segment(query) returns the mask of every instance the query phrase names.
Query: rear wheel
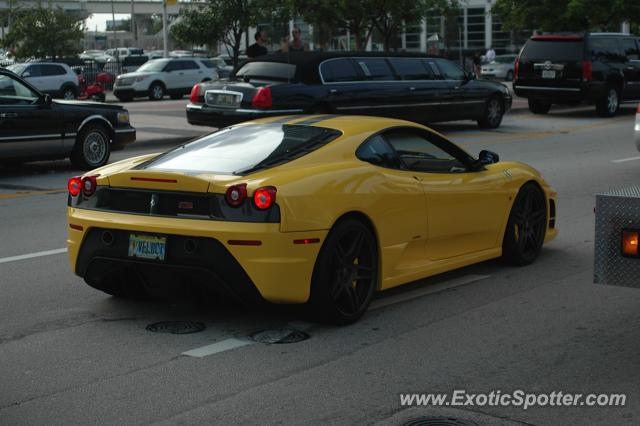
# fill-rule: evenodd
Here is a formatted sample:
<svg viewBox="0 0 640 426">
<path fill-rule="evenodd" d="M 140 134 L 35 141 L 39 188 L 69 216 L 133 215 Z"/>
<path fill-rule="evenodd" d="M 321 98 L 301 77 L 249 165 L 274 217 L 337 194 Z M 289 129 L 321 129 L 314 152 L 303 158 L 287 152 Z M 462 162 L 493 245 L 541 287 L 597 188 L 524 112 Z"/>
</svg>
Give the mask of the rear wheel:
<svg viewBox="0 0 640 426">
<path fill-rule="evenodd" d="M 549 111 L 551 107 L 551 103 L 538 100 L 529 98 L 528 101 L 529 110 L 533 113 L 536 114 L 547 114 Z"/>
<path fill-rule="evenodd" d="M 311 294 L 310 303 L 318 320 L 337 325 L 344 325 L 352 323 L 359 319 L 367 309 L 377 285 L 378 273 L 378 254 L 375 239 L 368 227 L 358 220 L 347 219 L 337 223 L 327 237 L 318 256 L 314 270 L 311 286 Z"/>
<path fill-rule="evenodd" d="M 605 96 L 596 102 L 596 113 L 602 117 L 611 117 L 615 116 L 619 108 L 620 104 L 620 96 L 619 91 L 614 85 L 608 85 Z"/>
<path fill-rule="evenodd" d="M 78 95 L 78 91 L 72 86 L 66 86 L 62 88 L 61 93 L 63 99 L 68 100 L 72 100 L 76 99 Z"/>
<path fill-rule="evenodd" d="M 526 265 L 532 263 L 537 257 L 542 247 L 546 231 L 547 219 L 547 206 L 544 194 L 538 186 L 532 183 L 527 183 L 520 190 L 514 201 L 503 240 L 503 259 L 509 263 L 516 265 Z"/>
<path fill-rule="evenodd" d="M 504 112 L 503 111 L 502 103 L 499 98 L 494 96 L 490 98 L 487 102 L 485 106 L 485 110 L 482 118 L 478 120 L 478 125 L 483 128 L 496 128 L 500 126 L 503 116 Z"/>
<path fill-rule="evenodd" d="M 110 138 L 105 127 L 99 124 L 87 124 L 80 133 L 71 154 L 71 160 L 73 165 L 78 168 L 84 170 L 88 170 L 103 166 L 108 162 L 110 151 Z"/>
</svg>

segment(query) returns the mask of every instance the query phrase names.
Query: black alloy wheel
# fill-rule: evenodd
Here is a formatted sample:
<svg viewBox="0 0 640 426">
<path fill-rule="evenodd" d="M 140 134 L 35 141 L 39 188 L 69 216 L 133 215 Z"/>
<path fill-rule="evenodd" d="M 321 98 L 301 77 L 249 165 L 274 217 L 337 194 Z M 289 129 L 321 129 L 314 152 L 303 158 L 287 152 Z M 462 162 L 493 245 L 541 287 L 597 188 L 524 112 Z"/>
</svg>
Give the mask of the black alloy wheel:
<svg viewBox="0 0 640 426">
<path fill-rule="evenodd" d="M 526 265 L 532 263 L 537 257 L 541 250 L 544 240 L 547 227 L 547 203 L 543 192 L 536 184 L 527 183 L 520 190 L 514 202 L 508 221 L 503 241 L 503 258 L 508 262 L 515 265 Z"/>
<path fill-rule="evenodd" d="M 335 225 L 325 241 L 317 259 L 312 280 L 310 303 L 318 320 L 337 325 L 346 325 L 354 322 L 362 316 L 367 309 L 377 285 L 378 277 L 378 252 L 374 236 L 367 226 L 358 220 L 346 219 Z"/>
</svg>

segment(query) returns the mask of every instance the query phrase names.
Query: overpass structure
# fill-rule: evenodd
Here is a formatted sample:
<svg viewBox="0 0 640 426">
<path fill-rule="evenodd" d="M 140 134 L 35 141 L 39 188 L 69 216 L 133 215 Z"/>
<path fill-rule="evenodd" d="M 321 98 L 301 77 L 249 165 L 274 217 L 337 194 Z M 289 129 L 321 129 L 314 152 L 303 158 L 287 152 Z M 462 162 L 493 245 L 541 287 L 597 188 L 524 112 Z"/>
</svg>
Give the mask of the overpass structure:
<svg viewBox="0 0 640 426">
<path fill-rule="evenodd" d="M 99 13 L 108 13 L 127 14 L 131 13 L 132 7 L 132 0 L 44 0 L 40 1 L 36 0 L 22 0 L 16 1 L 4 0 L 0 0 L 0 10 L 8 10 L 13 3 L 13 8 L 20 8 L 33 7 L 41 4 L 45 7 L 60 7 L 65 10 L 83 12 L 88 14 Z M 163 0 L 134 0 L 133 2 L 135 13 L 147 15 L 154 14 L 162 12 Z M 177 14 L 181 8 L 188 7 L 202 0 L 178 0 L 177 5 L 168 5 L 167 10 L 172 14 Z"/>
</svg>

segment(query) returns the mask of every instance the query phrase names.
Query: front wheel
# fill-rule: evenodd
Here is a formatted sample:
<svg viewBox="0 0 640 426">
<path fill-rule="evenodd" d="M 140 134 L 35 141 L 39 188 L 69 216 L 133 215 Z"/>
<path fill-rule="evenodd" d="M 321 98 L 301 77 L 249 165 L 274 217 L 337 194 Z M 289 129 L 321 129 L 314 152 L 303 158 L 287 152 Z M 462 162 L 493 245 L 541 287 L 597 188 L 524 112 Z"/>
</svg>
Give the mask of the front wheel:
<svg viewBox="0 0 640 426">
<path fill-rule="evenodd" d="M 507 224 L 502 246 L 504 260 L 511 264 L 518 265 L 526 265 L 532 263 L 537 257 L 542 247 L 546 231 L 547 219 L 547 207 L 545 195 L 538 186 L 532 183 L 527 183 L 519 191 L 513 204 Z"/>
<path fill-rule="evenodd" d="M 150 86 L 149 91 L 149 99 L 158 101 L 163 99 L 165 93 L 165 89 L 163 85 L 159 83 L 154 83 Z"/>
<path fill-rule="evenodd" d="M 608 86 L 605 96 L 596 102 L 596 111 L 599 116 L 604 117 L 611 117 L 615 116 L 619 108 L 620 104 L 620 96 L 619 92 L 617 88 L 613 86 Z"/>
<path fill-rule="evenodd" d="M 78 96 L 78 92 L 74 87 L 68 86 L 64 88 L 63 88 L 61 92 L 62 94 L 62 98 L 66 100 L 75 100 Z"/>
<path fill-rule="evenodd" d="M 485 106 L 485 110 L 482 117 L 478 121 L 478 125 L 482 128 L 488 128 L 490 129 L 499 127 L 501 123 L 504 114 L 503 110 L 502 103 L 499 98 L 494 96 L 488 100 Z"/>
<path fill-rule="evenodd" d="M 103 166 L 107 163 L 110 155 L 110 138 L 104 126 L 96 124 L 88 124 L 80 133 L 72 152 L 71 157 L 72 164 L 76 167 L 83 170 L 89 170 Z"/>
<path fill-rule="evenodd" d="M 529 98 L 528 101 L 528 106 L 530 111 L 535 114 L 547 114 L 549 111 L 551 107 L 551 103 L 538 100 Z"/>
<path fill-rule="evenodd" d="M 335 325 L 345 325 L 357 321 L 366 311 L 376 288 L 378 279 L 378 251 L 374 236 L 367 226 L 358 220 L 346 219 L 335 225 L 326 239 L 317 258 L 312 279 L 310 304 L 318 320 Z"/>
</svg>

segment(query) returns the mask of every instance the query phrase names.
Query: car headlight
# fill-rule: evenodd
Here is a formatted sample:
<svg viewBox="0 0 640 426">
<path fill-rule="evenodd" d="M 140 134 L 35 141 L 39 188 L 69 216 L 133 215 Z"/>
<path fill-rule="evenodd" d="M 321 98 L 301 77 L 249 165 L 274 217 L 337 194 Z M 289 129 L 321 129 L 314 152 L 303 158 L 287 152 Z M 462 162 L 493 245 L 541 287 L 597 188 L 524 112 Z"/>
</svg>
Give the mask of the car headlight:
<svg viewBox="0 0 640 426">
<path fill-rule="evenodd" d="M 139 76 L 135 78 L 135 82 L 140 82 L 148 78 L 150 76 L 146 75 L 142 75 L 144 76 Z"/>
<path fill-rule="evenodd" d="M 123 112 L 118 112 L 117 116 L 117 120 L 118 124 L 129 124 L 129 122 L 130 120 L 128 111 L 121 111 Z"/>
</svg>

